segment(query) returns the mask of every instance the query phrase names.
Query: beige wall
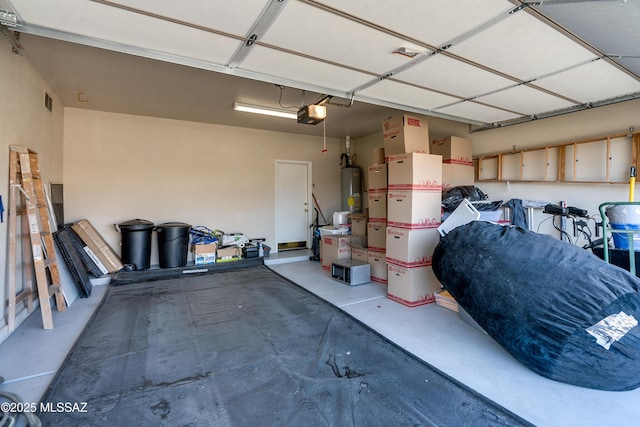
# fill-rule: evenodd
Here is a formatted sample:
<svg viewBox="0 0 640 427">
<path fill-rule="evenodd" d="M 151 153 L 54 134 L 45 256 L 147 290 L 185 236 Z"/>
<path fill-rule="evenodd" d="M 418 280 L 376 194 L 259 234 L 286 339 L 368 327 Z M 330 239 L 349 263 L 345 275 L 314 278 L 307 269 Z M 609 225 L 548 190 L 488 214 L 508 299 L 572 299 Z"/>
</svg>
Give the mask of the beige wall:
<svg viewBox="0 0 640 427">
<path fill-rule="evenodd" d="M 28 147 L 38 153 L 40 167 L 44 183 L 62 183 L 62 169 L 63 109 L 59 100 L 29 62 L 28 56 L 21 56 L 11 53 L 11 45 L 6 38 L 0 37 L 0 127 L 0 191 L 6 211 L 4 213 L 4 222 L 0 223 L 0 275 L 3 279 L 0 289 L 0 342 L 6 337 L 6 302 L 8 297 L 6 284 L 8 279 L 6 270 L 7 244 L 9 193 L 8 173 L 9 157 L 9 146 L 15 145 Z M 53 97 L 53 112 L 49 112 L 44 106 L 44 96 L 46 90 Z M 23 320 L 27 313 L 20 305 L 19 309 L 18 320 Z M 17 285 L 22 288 L 22 279 L 19 275 Z M 19 264 L 17 271 L 22 271 Z"/>
<path fill-rule="evenodd" d="M 332 212 L 340 210 L 340 178 L 339 167 L 341 140 L 327 139 L 328 153 L 322 153 L 322 138 L 241 128 L 82 110 L 67 107 L 64 120 L 65 138 L 64 146 L 65 174 L 65 214 L 67 222 L 87 218 L 119 254 L 120 236 L 113 225 L 139 217 L 158 224 L 175 221 L 231 232 L 241 232 L 250 238 L 263 237 L 275 252 L 275 160 L 295 160 L 312 162 L 314 193 L 327 219 Z M 154 235 L 151 264 L 157 264 L 157 249 Z"/>
</svg>

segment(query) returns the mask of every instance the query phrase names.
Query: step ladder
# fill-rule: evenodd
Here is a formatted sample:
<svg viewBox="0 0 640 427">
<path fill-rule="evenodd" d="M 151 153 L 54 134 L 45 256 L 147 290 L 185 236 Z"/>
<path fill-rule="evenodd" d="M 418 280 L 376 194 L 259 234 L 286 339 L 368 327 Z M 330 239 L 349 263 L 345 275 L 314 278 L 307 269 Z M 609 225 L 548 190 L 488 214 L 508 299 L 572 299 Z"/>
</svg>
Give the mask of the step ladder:
<svg viewBox="0 0 640 427">
<path fill-rule="evenodd" d="M 35 271 L 35 279 L 44 329 L 53 329 L 53 321 L 50 297 L 54 295 L 57 311 L 66 311 L 66 305 L 60 283 L 60 276 L 56 260 L 49 210 L 40 174 L 37 153 L 25 147 L 10 146 L 9 180 L 10 184 L 8 225 L 9 245 L 7 258 L 9 303 L 8 312 L 8 329 L 11 333 L 16 327 L 16 305 L 26 301 L 28 313 L 32 312 L 35 292 L 32 271 Z M 18 236 L 22 241 L 22 281 L 25 287 L 17 293 L 17 256 Z M 18 224 L 18 216 L 21 220 Z"/>
</svg>

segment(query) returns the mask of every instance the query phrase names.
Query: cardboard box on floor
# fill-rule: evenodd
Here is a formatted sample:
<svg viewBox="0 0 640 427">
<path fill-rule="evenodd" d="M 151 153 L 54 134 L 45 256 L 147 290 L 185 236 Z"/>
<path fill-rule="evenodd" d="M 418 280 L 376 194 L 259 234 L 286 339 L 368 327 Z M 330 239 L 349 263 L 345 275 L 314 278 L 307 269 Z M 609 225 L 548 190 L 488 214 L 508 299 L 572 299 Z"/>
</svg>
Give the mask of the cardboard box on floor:
<svg viewBox="0 0 640 427">
<path fill-rule="evenodd" d="M 443 156 L 443 162 L 447 163 L 473 166 L 472 141 L 468 139 L 452 136 L 441 138 L 442 139 L 434 139 L 431 144 L 430 152 L 433 154 L 439 154 Z"/>
<path fill-rule="evenodd" d="M 402 114 L 383 121 L 383 139 L 385 155 L 387 159 L 394 154 L 413 153 L 429 153 L 429 147 L 430 143 L 427 117 L 413 114 Z"/>
<path fill-rule="evenodd" d="M 120 258 L 106 242 L 89 221 L 84 219 L 75 223 L 71 226 L 73 230 L 80 238 L 91 250 L 110 273 L 118 271 L 122 269 L 123 265 Z"/>
<path fill-rule="evenodd" d="M 231 245 L 233 246 L 221 247 L 217 249 L 217 255 L 216 262 L 222 262 L 233 261 L 241 259 L 242 255 L 242 251 L 240 247 L 235 245 Z"/>
<path fill-rule="evenodd" d="M 408 307 L 415 307 L 435 302 L 435 292 L 441 290 L 441 285 L 432 270 L 431 266 L 407 268 L 392 264 L 388 264 L 388 282 L 387 297 Z"/>
<path fill-rule="evenodd" d="M 390 156 L 388 166 L 388 187 L 389 191 L 402 190 L 442 191 L 442 156 L 438 155 L 418 153 L 404 153 Z"/>
<path fill-rule="evenodd" d="M 211 264 L 216 262 L 217 254 L 217 244 L 216 242 L 208 244 L 199 244 L 193 245 L 193 254 L 194 264 L 197 265 Z"/>
<path fill-rule="evenodd" d="M 352 250 L 350 245 L 351 237 L 343 235 L 327 235 L 322 238 L 322 268 L 327 271 L 331 271 L 331 266 L 334 261 L 338 260 L 349 259 L 351 258 Z"/>
</svg>

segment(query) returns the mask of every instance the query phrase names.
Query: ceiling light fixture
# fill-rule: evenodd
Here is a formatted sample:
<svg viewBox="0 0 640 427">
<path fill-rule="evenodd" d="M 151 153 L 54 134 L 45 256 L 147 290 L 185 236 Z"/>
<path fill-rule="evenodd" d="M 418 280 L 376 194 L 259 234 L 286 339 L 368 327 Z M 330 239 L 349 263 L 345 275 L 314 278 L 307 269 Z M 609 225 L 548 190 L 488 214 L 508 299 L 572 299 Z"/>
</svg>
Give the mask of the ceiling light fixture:
<svg viewBox="0 0 640 427">
<path fill-rule="evenodd" d="M 233 108 L 236 111 L 245 112 L 266 115 L 285 118 L 292 119 L 297 119 L 297 113 L 285 110 L 278 109 L 245 104 L 235 102 Z"/>
</svg>

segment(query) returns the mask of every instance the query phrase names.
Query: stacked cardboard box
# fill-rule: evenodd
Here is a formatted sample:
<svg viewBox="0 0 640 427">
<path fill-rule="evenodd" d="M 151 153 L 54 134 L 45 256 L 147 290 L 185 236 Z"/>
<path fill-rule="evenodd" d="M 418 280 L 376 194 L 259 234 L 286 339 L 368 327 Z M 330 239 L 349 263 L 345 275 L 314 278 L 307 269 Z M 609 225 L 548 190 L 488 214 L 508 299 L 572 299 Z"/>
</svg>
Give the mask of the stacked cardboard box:
<svg viewBox="0 0 640 427">
<path fill-rule="evenodd" d="M 366 214 L 351 214 L 350 217 L 351 225 L 350 229 L 351 239 L 351 246 L 353 247 L 357 246 L 365 248 L 367 247 L 367 219 L 368 219 Z"/>
<path fill-rule="evenodd" d="M 443 160 L 442 179 L 443 190 L 458 186 L 465 186 L 474 185 L 475 172 L 472 157 L 472 141 L 468 139 L 452 136 L 439 139 L 434 139 L 431 143 L 431 153 L 441 155 Z"/>
<path fill-rule="evenodd" d="M 387 284 L 387 270 L 385 261 L 386 243 L 387 199 L 388 182 L 387 177 L 388 170 L 386 163 L 371 165 L 368 169 L 368 208 L 369 216 L 367 224 L 367 240 L 368 244 L 367 261 L 370 265 L 371 277 L 371 281 L 383 284 Z M 378 157 L 384 159 L 384 155 Z"/>
<path fill-rule="evenodd" d="M 396 116 L 383 121 L 383 134 L 385 154 L 385 159 L 395 154 L 414 153 L 429 153 L 429 145 L 428 122 L 425 116 L 409 114 Z"/>
<path fill-rule="evenodd" d="M 351 217 L 351 260 L 360 263 L 368 263 L 368 250 L 367 246 L 368 238 L 367 233 L 368 229 L 367 225 L 368 223 L 366 214 L 353 214 Z"/>
<path fill-rule="evenodd" d="M 332 263 L 337 260 L 351 259 L 351 245 L 350 247 L 351 236 L 335 234 L 337 235 L 326 235 L 322 237 L 322 266 L 323 270 L 330 272 Z"/>
<path fill-rule="evenodd" d="M 368 248 L 358 245 L 351 245 L 352 254 L 351 257 L 352 260 L 368 263 L 369 262 L 368 257 Z"/>
<path fill-rule="evenodd" d="M 391 153 L 388 157 L 388 177 L 386 247 L 386 256 L 388 283 L 388 298 L 410 307 L 431 303 L 435 301 L 435 293 L 442 287 L 432 271 L 431 262 L 432 253 L 440 238 L 437 229 L 441 221 L 442 155 L 429 154 L 429 140 L 427 132 L 419 133 L 415 132 L 411 135 L 405 134 L 406 145 L 403 152 Z M 414 149 L 420 146 L 424 149 Z"/>
</svg>

